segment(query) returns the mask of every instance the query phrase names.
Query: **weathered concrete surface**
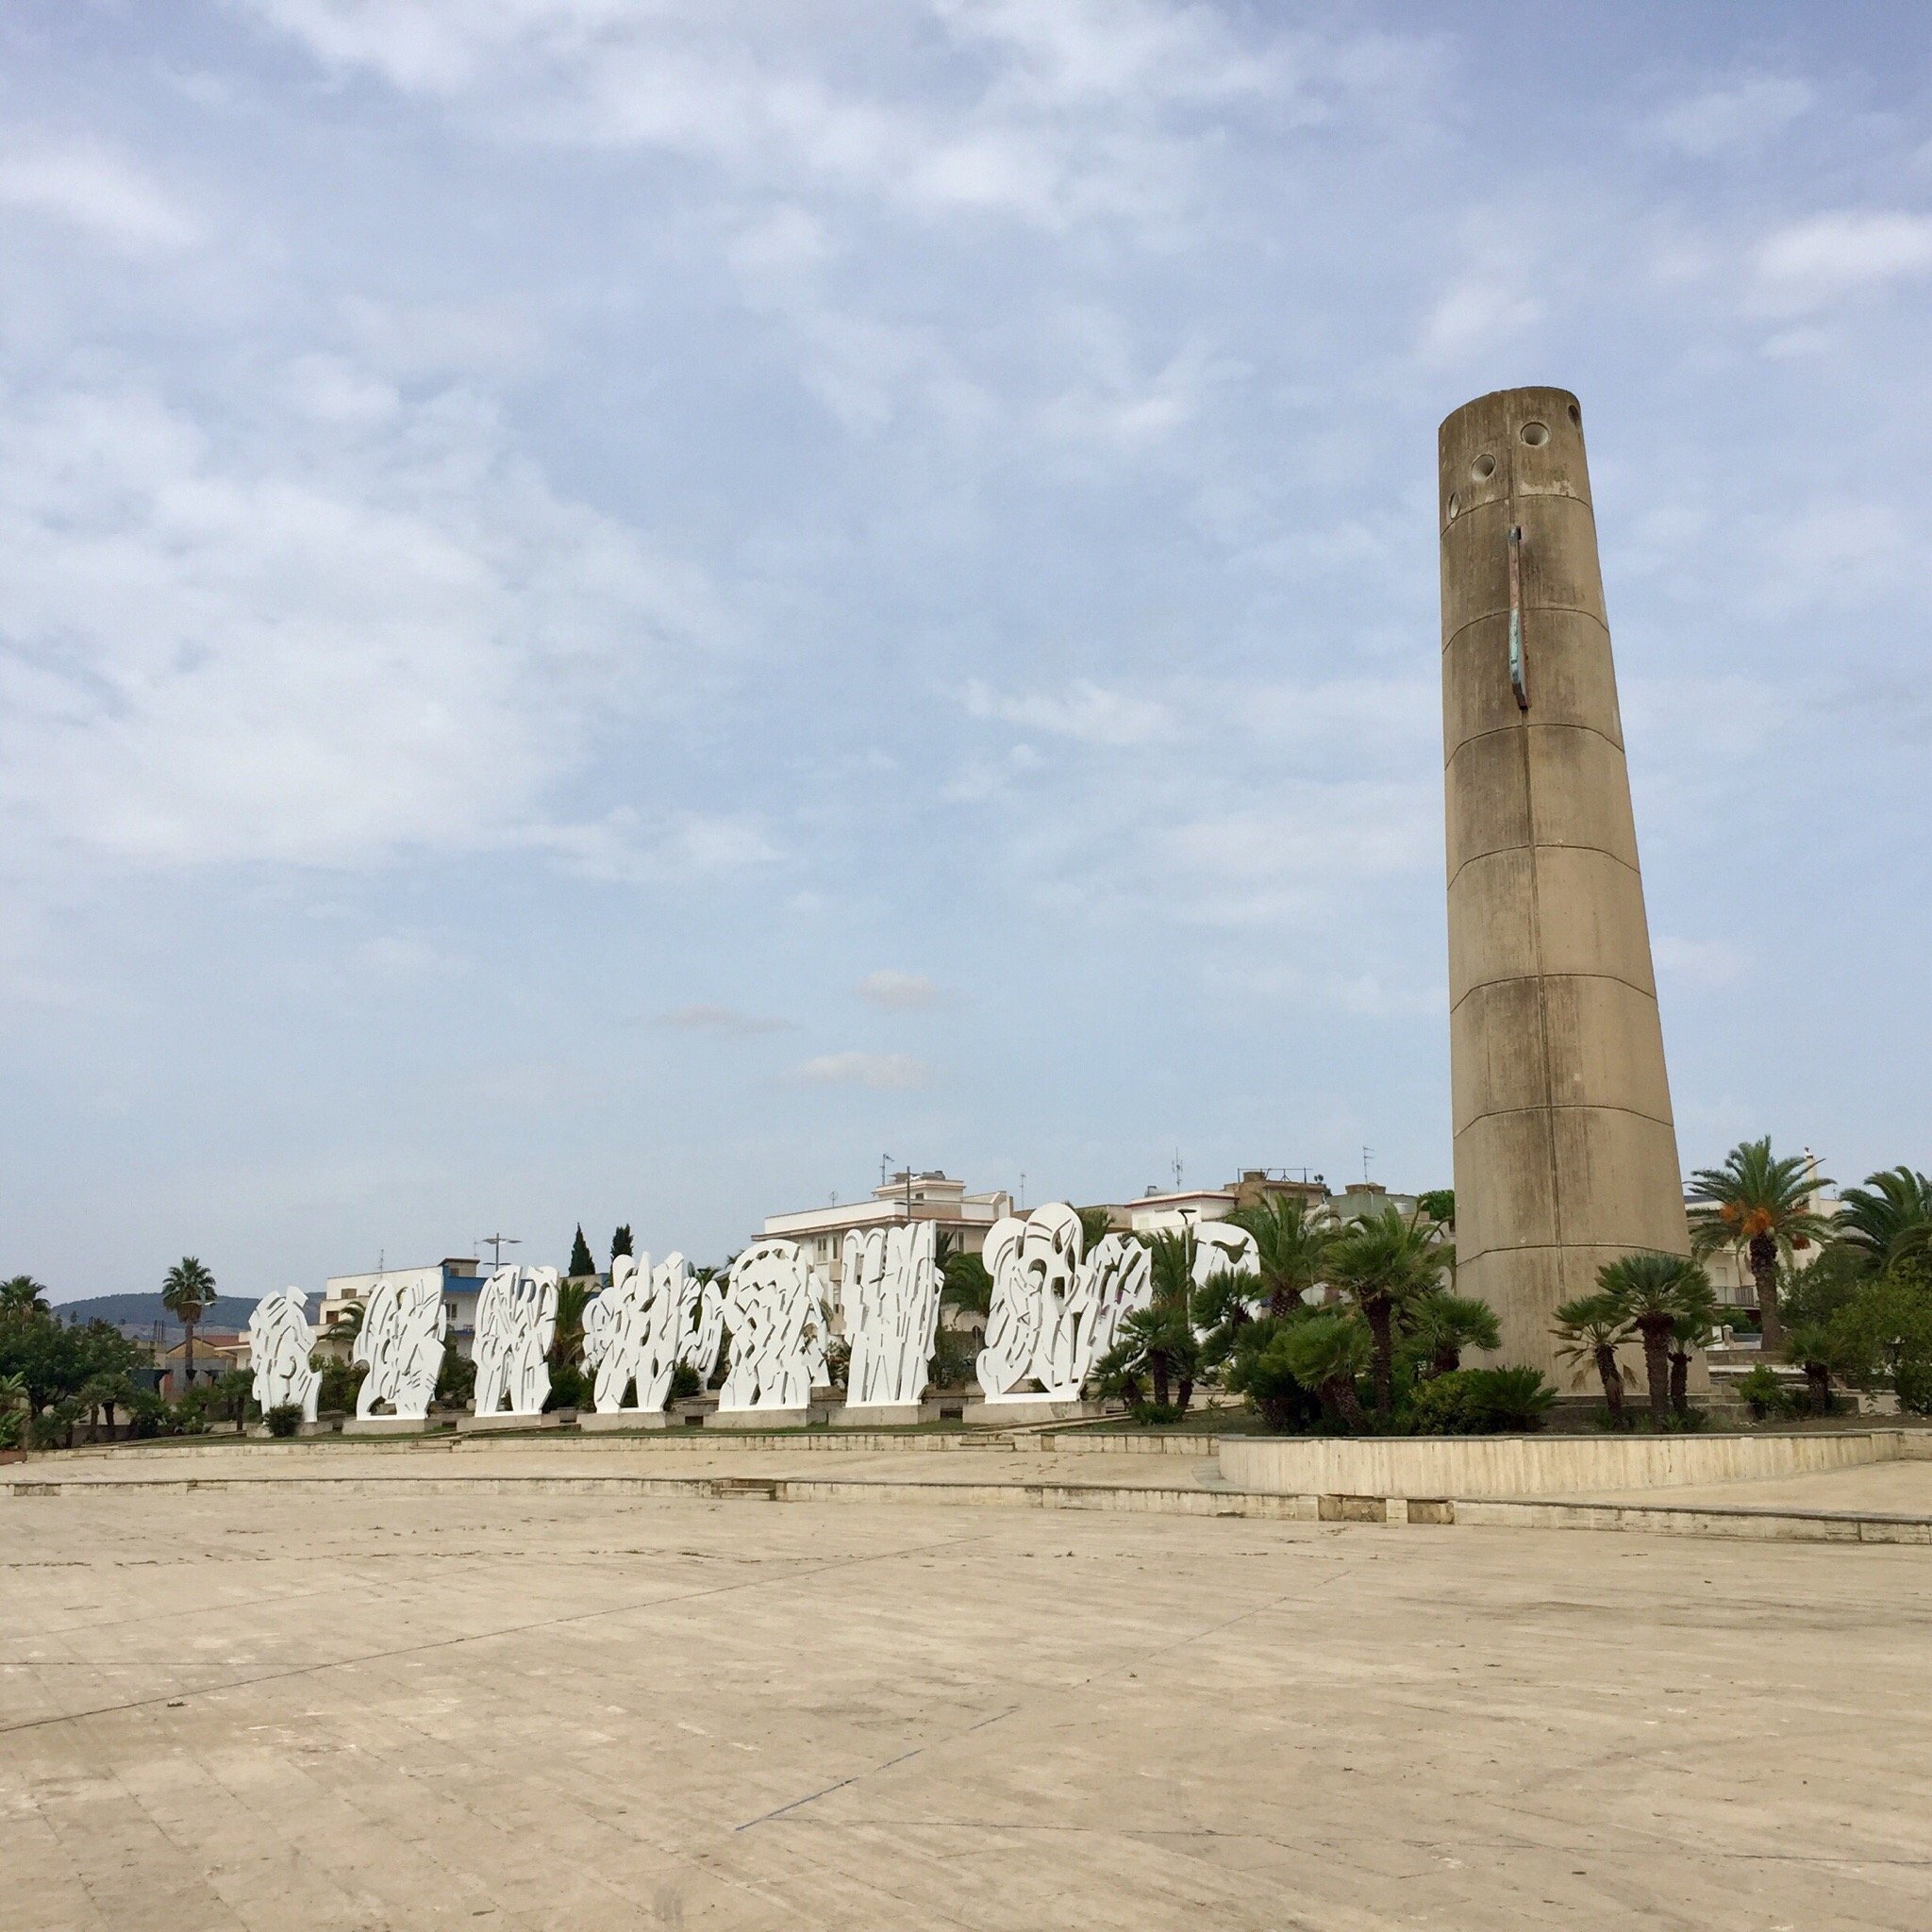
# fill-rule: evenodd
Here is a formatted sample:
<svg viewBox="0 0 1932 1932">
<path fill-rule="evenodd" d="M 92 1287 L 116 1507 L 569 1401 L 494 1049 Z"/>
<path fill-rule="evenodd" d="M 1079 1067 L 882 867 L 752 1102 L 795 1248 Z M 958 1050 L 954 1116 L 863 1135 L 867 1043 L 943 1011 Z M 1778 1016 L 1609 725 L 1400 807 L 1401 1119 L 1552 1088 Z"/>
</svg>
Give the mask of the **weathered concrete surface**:
<svg viewBox="0 0 1932 1932">
<path fill-rule="evenodd" d="M 1895 1460 L 1930 1440 L 1924 1430 L 1832 1433 L 1467 1437 L 1335 1440 L 1228 1436 L 1220 1442 L 1219 1463 L 1224 1476 L 1235 1488 L 1281 1493 L 1334 1491 L 1426 1497 L 1539 1497 L 1627 1491 L 1633 1495 L 1683 1485 L 1738 1483 Z"/>
<path fill-rule="evenodd" d="M 1574 396 L 1556 389 L 1517 389 L 1480 397 L 1445 419 L 1438 437 L 1454 1155 L 1460 1288 L 1498 1310 L 1504 1360 L 1540 1367 L 1562 1385 L 1550 1326 L 1560 1302 L 1593 1291 L 1599 1266 L 1633 1249 L 1688 1252 L 1687 1231 L 1580 415 Z M 1527 707 L 1512 688 L 1509 656 L 1512 600 L 1520 620 Z M 1510 585 L 1511 529 L 1519 530 L 1517 589 Z"/>
<path fill-rule="evenodd" d="M 298 1519 L 272 1491 L 112 1494 L 0 1502 L 0 1923 L 42 1932 L 138 1926 L 144 1932 L 329 1932 L 347 1927 L 1923 1927 L 1932 1910 L 1932 1762 L 1904 1714 L 1932 1704 L 1932 1553 L 1604 1538 L 900 1508 L 847 1509 L 425 1493 L 402 1485 L 373 1496 L 304 1499 Z"/>
</svg>

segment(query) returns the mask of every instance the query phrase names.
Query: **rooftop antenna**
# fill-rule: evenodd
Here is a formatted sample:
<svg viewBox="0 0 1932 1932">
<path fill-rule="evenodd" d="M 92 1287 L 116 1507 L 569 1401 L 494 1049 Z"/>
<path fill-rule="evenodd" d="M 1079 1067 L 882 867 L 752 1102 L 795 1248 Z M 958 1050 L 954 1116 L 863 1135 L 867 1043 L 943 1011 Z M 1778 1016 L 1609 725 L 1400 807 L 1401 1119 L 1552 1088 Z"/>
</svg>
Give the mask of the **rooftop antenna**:
<svg viewBox="0 0 1932 1932">
<path fill-rule="evenodd" d="M 1363 1179 L 1365 1184 L 1369 1184 L 1370 1176 L 1370 1162 L 1373 1157 L 1374 1150 L 1364 1143 L 1361 1150 L 1363 1164 Z"/>
<path fill-rule="evenodd" d="M 477 1247 L 487 1244 L 492 1247 L 492 1271 L 501 1266 L 501 1248 L 505 1245 L 522 1245 L 521 1238 L 505 1237 L 499 1233 L 485 1237 L 475 1238 Z"/>
<path fill-rule="evenodd" d="M 1018 1206 L 1024 1209 L 1026 1179 L 1026 1173 L 1023 1169 L 1019 1175 L 1019 1195 Z"/>
<path fill-rule="evenodd" d="M 1183 1181 L 1183 1165 L 1180 1151 L 1176 1146 L 1173 1161 L 1175 1191 L 1179 1192 L 1182 1189 Z"/>
</svg>

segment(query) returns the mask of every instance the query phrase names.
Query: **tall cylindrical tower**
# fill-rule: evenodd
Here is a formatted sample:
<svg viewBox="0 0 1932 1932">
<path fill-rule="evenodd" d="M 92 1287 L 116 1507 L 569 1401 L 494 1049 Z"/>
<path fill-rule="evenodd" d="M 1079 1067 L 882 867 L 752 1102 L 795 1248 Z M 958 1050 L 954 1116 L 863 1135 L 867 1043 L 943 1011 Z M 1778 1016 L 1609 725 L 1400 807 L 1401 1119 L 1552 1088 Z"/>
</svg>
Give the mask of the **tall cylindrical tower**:
<svg viewBox="0 0 1932 1932">
<path fill-rule="evenodd" d="M 1556 1372 L 1553 1311 L 1561 1301 L 1592 1291 L 1601 1263 L 1634 1250 L 1688 1253 L 1687 1228 L 1578 403 L 1564 391 L 1524 388 L 1484 395 L 1446 418 L 1439 441 L 1452 1082 L 1459 1289 L 1491 1305 L 1502 1323 L 1502 1358 Z"/>
</svg>

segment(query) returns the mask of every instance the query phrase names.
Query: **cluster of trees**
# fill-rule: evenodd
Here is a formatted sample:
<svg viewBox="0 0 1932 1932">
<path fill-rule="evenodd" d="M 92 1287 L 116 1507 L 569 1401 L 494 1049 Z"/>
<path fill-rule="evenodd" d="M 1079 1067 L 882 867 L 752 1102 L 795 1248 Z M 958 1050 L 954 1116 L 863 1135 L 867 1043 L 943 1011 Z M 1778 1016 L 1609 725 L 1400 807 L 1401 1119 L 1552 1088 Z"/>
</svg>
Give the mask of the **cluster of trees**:
<svg viewBox="0 0 1932 1932">
<path fill-rule="evenodd" d="M 1154 1291 L 1151 1307 L 1124 1319 L 1119 1342 L 1100 1365 L 1101 1392 L 1123 1396 L 1143 1418 L 1165 1421 L 1185 1414 L 1198 1382 L 1210 1378 L 1245 1396 L 1274 1428 L 1286 1431 L 1470 1430 L 1535 1427 L 1554 1395 L 1533 1369 L 1463 1370 L 1462 1353 L 1499 1345 L 1496 1319 L 1487 1305 L 1454 1292 L 1453 1195 L 1444 1191 L 1426 1196 L 1410 1218 L 1391 1208 L 1364 1219 L 1340 1222 L 1325 1207 L 1279 1196 L 1233 1216 L 1256 1240 L 1256 1272 L 1224 1274 L 1199 1289 L 1192 1285 L 1196 1238 L 1189 1228 L 1148 1236 Z"/>
<path fill-rule="evenodd" d="M 0 1448 L 73 1446 L 103 1425 L 111 1433 L 125 1421 L 140 1436 L 204 1429 L 220 1421 L 242 1421 L 251 1378 L 244 1373 L 227 1374 L 190 1391 L 178 1404 L 166 1401 L 152 1388 L 150 1351 L 100 1320 L 79 1327 L 61 1321 L 50 1307 L 45 1287 L 28 1275 L 18 1275 L 0 1283 Z M 211 1276 L 197 1313 L 214 1297 Z"/>
<path fill-rule="evenodd" d="M 1932 1178 L 1905 1165 L 1870 1175 L 1863 1186 L 1845 1189 L 1835 1218 L 1815 1211 L 1817 1194 L 1833 1185 L 1807 1156 L 1774 1156 L 1768 1137 L 1735 1147 L 1721 1167 L 1698 1171 L 1692 1179 L 1691 1259 L 1650 1255 L 1629 1256 L 1601 1270 L 1596 1292 L 1559 1307 L 1557 1332 L 1567 1358 L 1595 1366 L 1613 1424 L 1625 1421 L 1625 1389 L 1619 1353 L 1634 1342 L 1642 1348 L 1651 1416 L 1661 1426 L 1688 1418 L 1686 1389 L 1690 1354 L 1710 1340 L 1723 1316 L 1702 1260 L 1727 1250 L 1740 1257 L 1756 1283 L 1765 1360 L 1743 1380 L 1742 1391 L 1758 1414 L 1789 1412 L 1795 1405 L 1771 1361 L 1778 1357 L 1803 1370 L 1811 1413 L 1831 1412 L 1834 1379 L 1848 1386 L 1892 1389 L 1907 1412 L 1932 1413 Z"/>
</svg>

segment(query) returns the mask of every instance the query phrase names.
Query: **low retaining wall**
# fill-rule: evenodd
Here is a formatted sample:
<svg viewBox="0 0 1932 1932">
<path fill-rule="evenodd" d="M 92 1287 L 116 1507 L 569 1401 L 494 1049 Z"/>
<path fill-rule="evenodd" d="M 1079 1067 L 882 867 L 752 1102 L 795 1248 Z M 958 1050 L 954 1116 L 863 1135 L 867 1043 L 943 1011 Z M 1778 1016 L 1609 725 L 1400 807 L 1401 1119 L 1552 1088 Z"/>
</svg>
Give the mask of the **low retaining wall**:
<svg viewBox="0 0 1932 1932">
<path fill-rule="evenodd" d="M 1906 1431 L 1635 1437 L 1521 1436 L 1341 1440 L 1223 1436 L 1218 1446 L 1222 1473 L 1233 1488 L 1264 1494 L 1331 1493 L 1406 1497 L 1533 1497 L 1782 1477 L 1887 1461 L 1922 1452 Z"/>
</svg>

